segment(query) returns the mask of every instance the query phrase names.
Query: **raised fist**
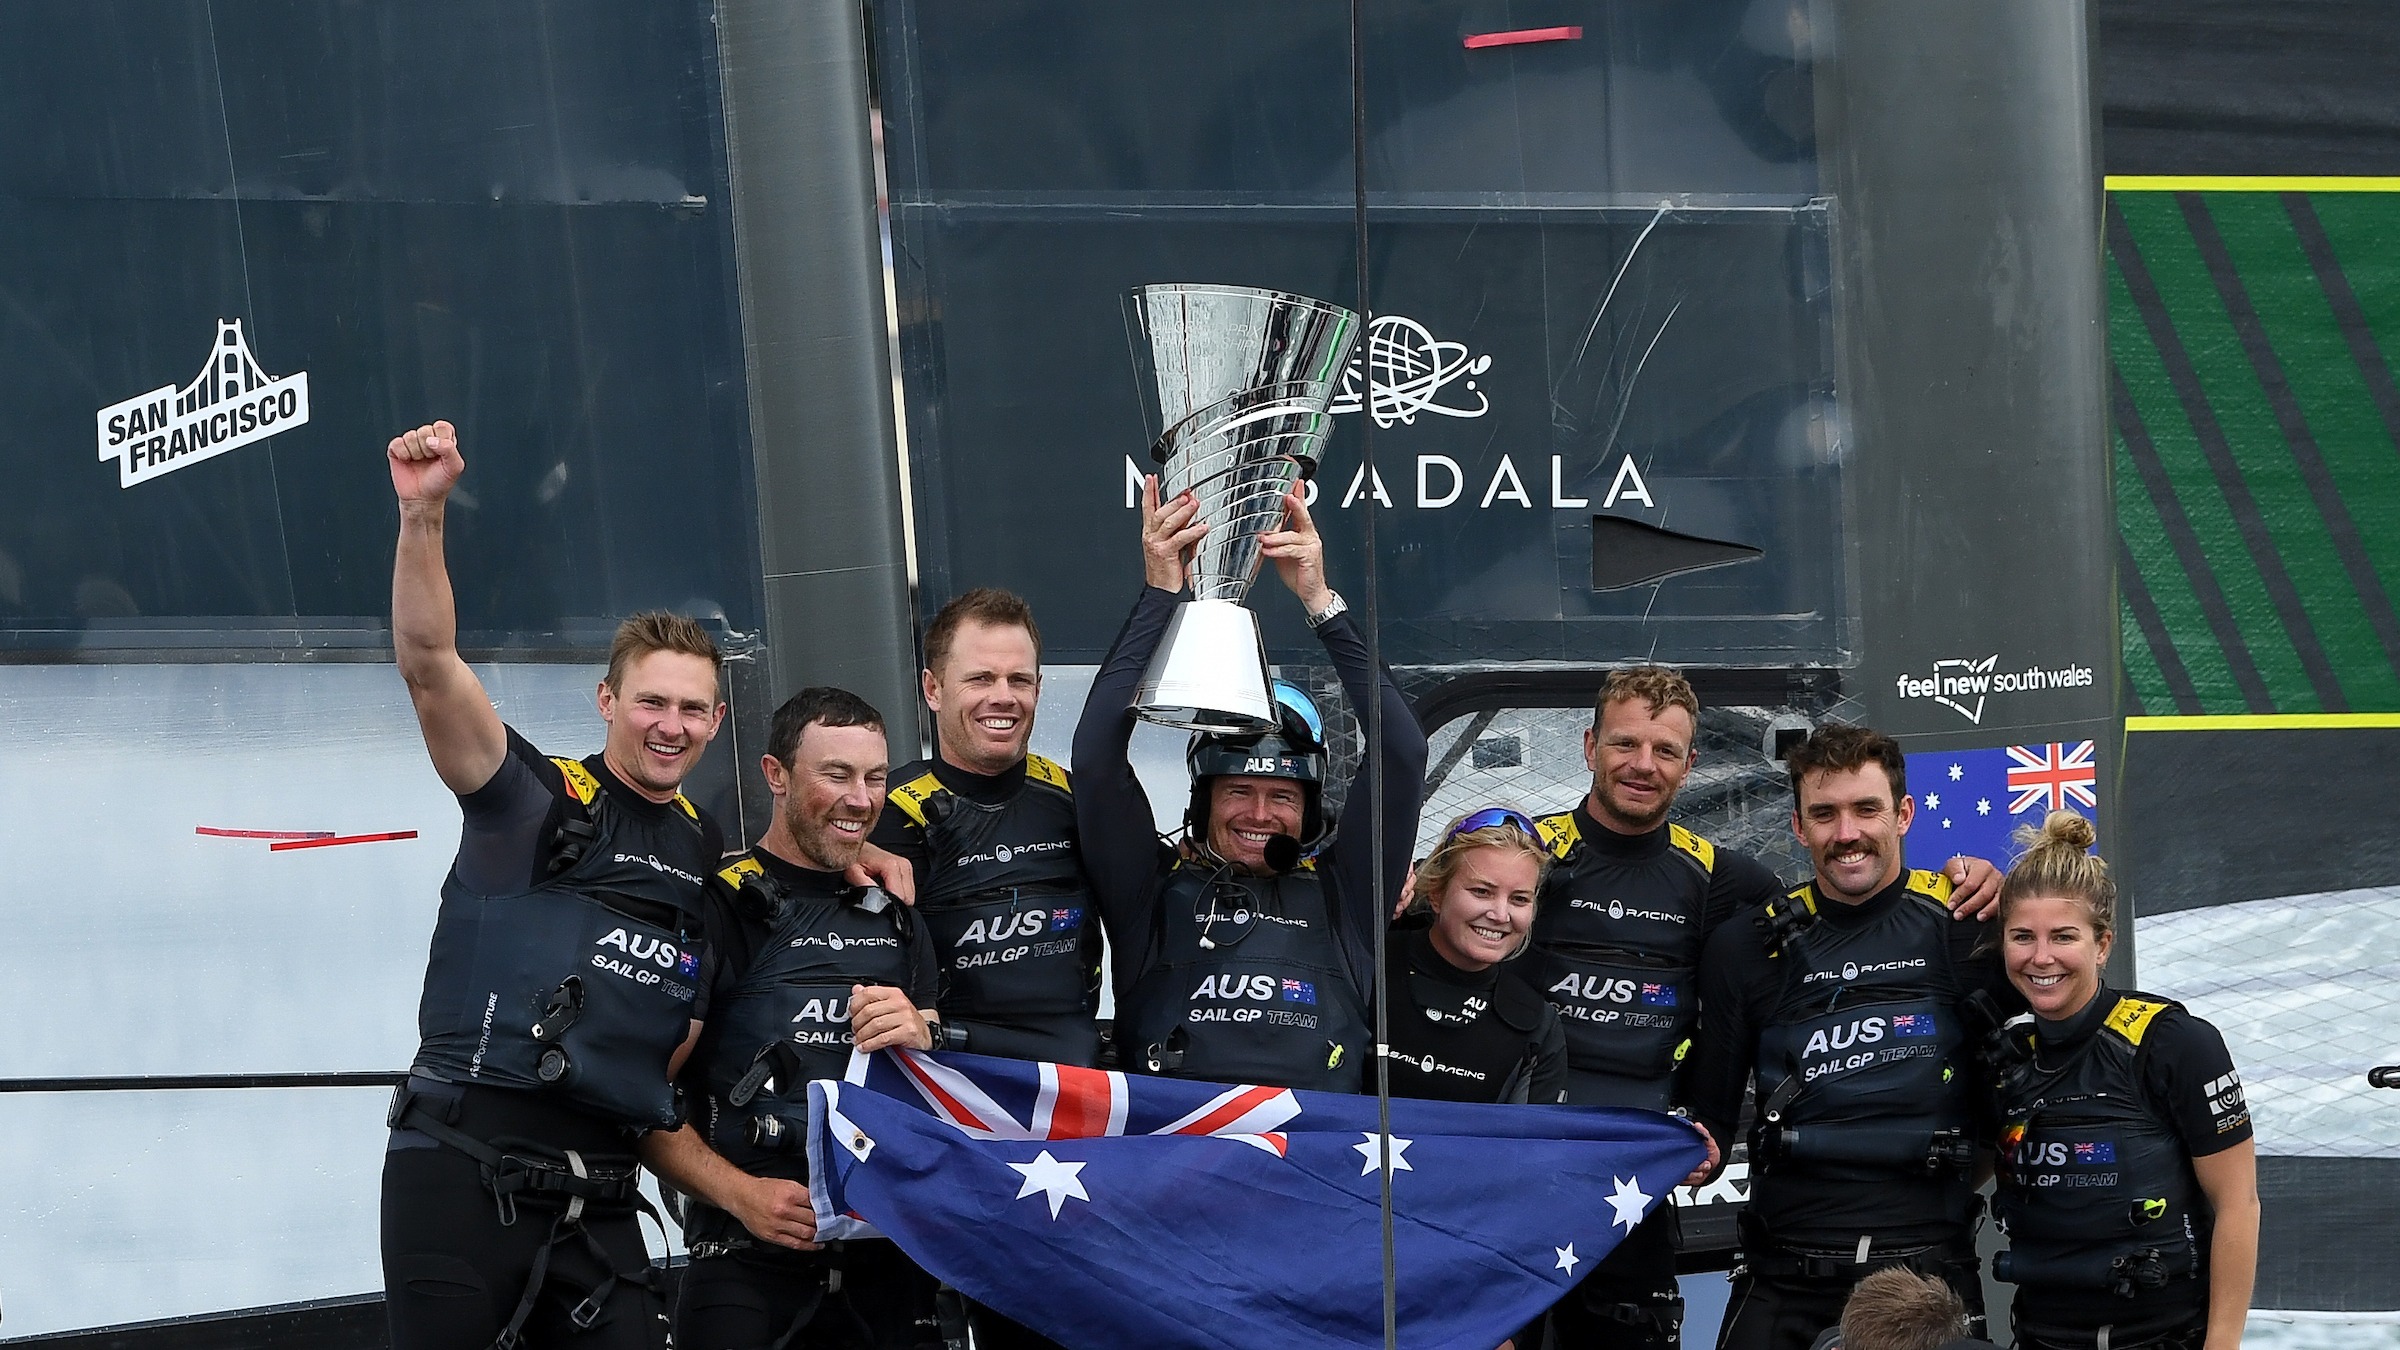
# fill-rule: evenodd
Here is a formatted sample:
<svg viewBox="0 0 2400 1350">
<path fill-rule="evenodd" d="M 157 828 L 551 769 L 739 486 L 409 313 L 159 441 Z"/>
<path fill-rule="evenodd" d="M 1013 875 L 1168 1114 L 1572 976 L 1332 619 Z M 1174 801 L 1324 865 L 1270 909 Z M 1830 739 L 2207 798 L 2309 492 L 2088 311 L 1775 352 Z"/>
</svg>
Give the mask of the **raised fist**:
<svg viewBox="0 0 2400 1350">
<path fill-rule="evenodd" d="M 386 450 L 396 495 L 403 505 L 440 505 L 464 473 L 464 462 L 459 450 L 455 428 L 448 421 L 437 421 L 393 437 Z"/>
</svg>

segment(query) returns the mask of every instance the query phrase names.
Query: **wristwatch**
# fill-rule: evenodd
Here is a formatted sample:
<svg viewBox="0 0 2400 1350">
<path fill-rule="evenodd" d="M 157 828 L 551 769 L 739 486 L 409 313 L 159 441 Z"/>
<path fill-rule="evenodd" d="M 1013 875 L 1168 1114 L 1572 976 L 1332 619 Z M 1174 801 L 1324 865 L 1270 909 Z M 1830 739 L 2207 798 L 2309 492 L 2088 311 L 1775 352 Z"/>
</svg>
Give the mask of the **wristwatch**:
<svg viewBox="0 0 2400 1350">
<path fill-rule="evenodd" d="M 1348 605 L 1342 596 L 1336 591 L 1328 591 L 1332 598 L 1322 609 L 1305 615 L 1305 622 L 1312 631 L 1318 629 L 1335 617 L 1348 612 Z"/>
</svg>

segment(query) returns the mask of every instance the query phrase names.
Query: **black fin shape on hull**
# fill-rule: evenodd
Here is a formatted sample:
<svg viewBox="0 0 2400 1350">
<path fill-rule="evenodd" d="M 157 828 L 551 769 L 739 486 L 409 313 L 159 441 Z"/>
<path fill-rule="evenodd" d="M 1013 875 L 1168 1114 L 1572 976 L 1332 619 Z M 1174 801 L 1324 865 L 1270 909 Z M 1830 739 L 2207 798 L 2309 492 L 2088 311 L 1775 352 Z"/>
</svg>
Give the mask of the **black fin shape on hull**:
<svg viewBox="0 0 2400 1350">
<path fill-rule="evenodd" d="M 1593 588 L 1597 591 L 1615 590 L 1693 572 L 1750 561 L 1763 556 L 1763 550 L 1755 546 L 1686 534 L 1621 516 L 1593 515 Z"/>
</svg>

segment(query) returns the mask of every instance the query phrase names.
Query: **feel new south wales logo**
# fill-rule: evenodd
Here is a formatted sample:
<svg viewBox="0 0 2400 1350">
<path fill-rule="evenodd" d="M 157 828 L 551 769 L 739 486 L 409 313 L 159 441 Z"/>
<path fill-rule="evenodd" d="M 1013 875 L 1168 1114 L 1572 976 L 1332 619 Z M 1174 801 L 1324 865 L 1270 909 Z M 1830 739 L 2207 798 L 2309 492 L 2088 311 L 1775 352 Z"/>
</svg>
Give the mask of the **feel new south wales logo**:
<svg viewBox="0 0 2400 1350">
<path fill-rule="evenodd" d="M 239 321 L 218 320 L 216 339 L 196 378 L 181 388 L 163 387 L 102 409 L 96 415 L 99 460 L 119 462 L 121 488 L 128 488 L 303 425 L 310 415 L 307 372 L 270 377 L 251 352 Z"/>
</svg>

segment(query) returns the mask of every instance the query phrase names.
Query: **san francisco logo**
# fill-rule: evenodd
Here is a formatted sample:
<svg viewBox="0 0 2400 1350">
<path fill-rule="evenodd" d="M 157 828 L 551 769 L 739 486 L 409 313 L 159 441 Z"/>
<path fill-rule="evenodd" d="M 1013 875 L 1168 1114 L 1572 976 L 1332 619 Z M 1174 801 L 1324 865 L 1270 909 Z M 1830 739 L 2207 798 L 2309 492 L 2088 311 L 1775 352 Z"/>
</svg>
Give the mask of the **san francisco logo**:
<svg viewBox="0 0 2400 1350">
<path fill-rule="evenodd" d="M 130 487 L 305 424 L 310 416 L 307 372 L 269 377 L 251 353 L 239 321 L 219 321 L 212 351 L 198 375 L 182 389 L 166 386 L 102 409 L 97 413 L 98 459 L 119 461 L 121 489 Z"/>
<path fill-rule="evenodd" d="M 1489 397 L 1479 389 L 1475 378 L 1489 370 L 1493 358 L 1488 354 L 1470 357 L 1465 343 L 1437 339 L 1425 325 L 1401 315 L 1376 315 L 1365 339 L 1366 354 L 1352 357 L 1328 410 L 1332 413 L 1355 413 L 1363 407 L 1359 387 L 1362 370 L 1371 370 L 1372 403 L 1367 408 L 1378 427 L 1414 424 L 1420 411 L 1455 418 L 1479 418 L 1489 411 Z M 1445 387 L 1459 382 L 1474 404 L 1442 402 Z"/>
</svg>

